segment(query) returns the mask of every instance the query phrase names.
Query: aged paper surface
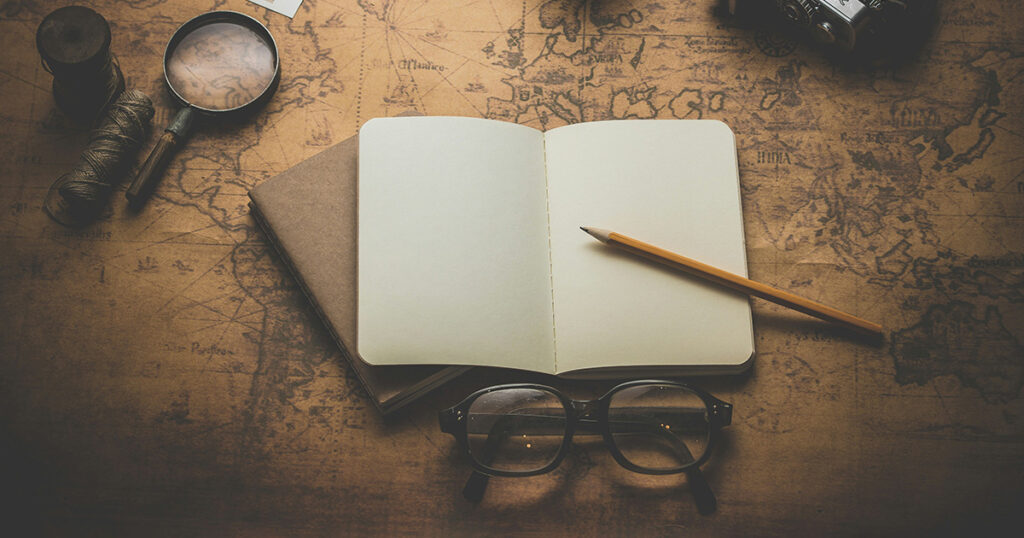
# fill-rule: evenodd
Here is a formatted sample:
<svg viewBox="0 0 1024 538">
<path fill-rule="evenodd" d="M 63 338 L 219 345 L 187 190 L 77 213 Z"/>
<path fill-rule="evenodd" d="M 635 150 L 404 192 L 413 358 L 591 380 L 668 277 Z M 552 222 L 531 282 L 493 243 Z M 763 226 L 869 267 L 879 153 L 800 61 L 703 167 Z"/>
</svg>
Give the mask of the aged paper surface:
<svg viewBox="0 0 1024 538">
<path fill-rule="evenodd" d="M 151 95 L 159 107 L 146 152 L 176 110 L 163 86 L 160 58 L 170 34 L 185 20 L 210 9 L 238 10 L 266 21 L 281 50 L 282 80 L 273 100 L 249 123 L 203 125 L 179 152 L 144 212 L 133 215 L 118 192 L 103 219 L 85 230 L 63 229 L 39 209 L 50 183 L 71 168 L 88 137 L 57 110 L 33 40 L 36 26 L 60 2 L 7 2 L 0 12 L 0 148 L 0 298 L 0 419 L 7 486 L 22 500 L 13 512 L 53 532 L 151 534 L 154 526 L 188 534 L 470 534 L 485 528 L 497 534 L 582 535 L 918 534 L 1020 518 L 1024 462 L 1024 221 L 1024 22 L 1017 2 L 941 1 L 936 32 L 915 62 L 895 70 L 840 67 L 815 45 L 713 16 L 711 0 L 630 2 L 623 0 L 307 0 L 291 20 L 242 0 L 121 2 L 98 0 L 89 4 L 112 23 L 113 47 L 130 85 Z M 701 519 L 689 504 L 684 477 L 644 477 L 619 468 L 598 441 L 582 438 L 556 473 L 533 478 L 493 480 L 482 506 L 473 508 L 458 497 L 469 468 L 451 437 L 437 432 L 436 411 L 486 384 L 522 379 L 503 372 L 468 376 L 416 404 L 399 420 L 385 423 L 364 399 L 326 332 L 247 211 L 247 190 L 351 134 L 371 117 L 395 115 L 411 108 L 425 114 L 499 118 L 545 130 L 570 123 L 620 118 L 710 118 L 724 121 L 736 132 L 750 277 L 884 324 L 887 342 L 877 348 L 812 319 L 762 302 L 754 302 L 756 364 L 747 376 L 701 380 L 699 384 L 736 407 L 724 446 L 704 470 L 719 500 L 719 514 Z M 597 396 L 609 385 L 553 381 L 576 398 Z"/>
</svg>

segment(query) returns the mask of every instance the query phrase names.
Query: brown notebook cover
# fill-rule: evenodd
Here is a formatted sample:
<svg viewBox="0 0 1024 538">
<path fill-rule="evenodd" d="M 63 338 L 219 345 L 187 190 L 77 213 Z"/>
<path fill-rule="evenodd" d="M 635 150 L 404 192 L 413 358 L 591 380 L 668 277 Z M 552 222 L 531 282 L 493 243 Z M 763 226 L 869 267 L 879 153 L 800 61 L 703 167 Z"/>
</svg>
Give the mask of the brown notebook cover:
<svg viewBox="0 0 1024 538">
<path fill-rule="evenodd" d="M 358 138 L 353 136 L 255 187 L 249 194 L 252 213 L 284 260 L 331 333 L 377 407 L 386 415 L 469 369 L 463 366 L 370 366 L 356 355 L 357 247 L 357 172 Z"/>
</svg>

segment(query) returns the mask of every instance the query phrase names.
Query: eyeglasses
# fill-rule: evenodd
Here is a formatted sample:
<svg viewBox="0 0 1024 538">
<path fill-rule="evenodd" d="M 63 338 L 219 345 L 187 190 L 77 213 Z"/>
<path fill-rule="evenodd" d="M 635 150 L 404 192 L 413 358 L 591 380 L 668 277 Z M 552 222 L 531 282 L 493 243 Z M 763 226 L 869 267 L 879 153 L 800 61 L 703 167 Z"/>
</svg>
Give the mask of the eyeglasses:
<svg viewBox="0 0 1024 538">
<path fill-rule="evenodd" d="M 481 501 L 490 476 L 531 476 L 550 472 L 558 466 L 567 454 L 574 435 L 601 435 L 615 460 L 626 469 L 640 473 L 657 475 L 685 473 L 700 513 L 707 514 L 715 511 L 716 501 L 700 469 L 718 440 L 721 428 L 731 423 L 732 405 L 696 388 L 677 382 L 654 380 L 642 380 L 619 384 L 597 400 L 587 401 L 570 400 L 552 387 L 533 384 L 515 384 L 495 386 L 477 391 L 455 406 L 439 413 L 440 431 L 453 435 L 470 455 L 474 471 L 462 493 L 471 501 Z"/>
</svg>

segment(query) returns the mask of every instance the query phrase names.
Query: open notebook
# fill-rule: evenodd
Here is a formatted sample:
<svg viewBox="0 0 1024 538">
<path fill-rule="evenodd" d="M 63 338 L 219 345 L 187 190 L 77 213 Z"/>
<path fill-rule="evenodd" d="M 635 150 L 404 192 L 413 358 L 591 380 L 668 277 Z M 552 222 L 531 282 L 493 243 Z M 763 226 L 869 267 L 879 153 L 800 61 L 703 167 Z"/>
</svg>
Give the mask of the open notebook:
<svg viewBox="0 0 1024 538">
<path fill-rule="evenodd" d="M 373 365 L 440 364 L 497 366 L 574 376 L 728 373 L 746 369 L 754 353 L 749 298 L 602 245 L 578 228 L 586 224 L 614 230 L 738 274 L 747 275 L 734 136 L 724 123 L 707 120 L 628 120 L 576 124 L 542 132 L 525 126 L 490 120 L 450 117 L 411 117 L 370 119 L 360 130 L 359 180 L 358 333 L 359 356 Z"/>
</svg>

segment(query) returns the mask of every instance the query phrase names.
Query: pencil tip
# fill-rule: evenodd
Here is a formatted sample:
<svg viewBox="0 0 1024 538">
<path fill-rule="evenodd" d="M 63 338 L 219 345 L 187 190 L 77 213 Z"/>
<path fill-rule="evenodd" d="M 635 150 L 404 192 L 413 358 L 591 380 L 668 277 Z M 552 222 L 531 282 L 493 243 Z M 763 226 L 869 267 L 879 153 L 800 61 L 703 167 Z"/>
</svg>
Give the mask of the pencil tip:
<svg viewBox="0 0 1024 538">
<path fill-rule="evenodd" d="M 610 233 L 606 230 L 591 227 L 587 226 L 580 226 L 580 229 L 602 242 L 608 242 Z"/>
</svg>

